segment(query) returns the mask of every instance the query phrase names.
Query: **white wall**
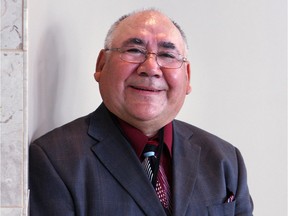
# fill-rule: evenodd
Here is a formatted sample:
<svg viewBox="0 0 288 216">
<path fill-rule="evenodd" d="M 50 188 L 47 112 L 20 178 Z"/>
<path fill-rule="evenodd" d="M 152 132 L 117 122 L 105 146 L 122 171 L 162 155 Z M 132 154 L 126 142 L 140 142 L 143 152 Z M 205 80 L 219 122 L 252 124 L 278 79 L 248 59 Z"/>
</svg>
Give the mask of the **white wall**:
<svg viewBox="0 0 288 216">
<path fill-rule="evenodd" d="M 53 128 L 92 111 L 101 103 L 97 84 L 92 77 L 98 52 L 103 46 L 103 40 L 110 25 L 123 14 L 138 8 L 156 6 L 178 22 L 186 32 L 190 47 L 189 58 L 192 64 L 192 80 L 193 92 L 188 96 L 183 109 L 178 118 L 207 130 L 229 141 L 240 149 L 246 162 L 251 193 L 255 206 L 255 215 L 268 216 L 286 216 L 287 207 L 287 125 L 286 24 L 286 1 L 282 0 L 212 0 L 190 1 L 182 0 L 174 1 L 148 0 L 144 1 L 120 0 L 101 1 L 87 0 L 82 1 L 78 0 L 28 0 L 29 18 L 28 46 L 29 102 L 29 136 L 31 141 Z"/>
</svg>

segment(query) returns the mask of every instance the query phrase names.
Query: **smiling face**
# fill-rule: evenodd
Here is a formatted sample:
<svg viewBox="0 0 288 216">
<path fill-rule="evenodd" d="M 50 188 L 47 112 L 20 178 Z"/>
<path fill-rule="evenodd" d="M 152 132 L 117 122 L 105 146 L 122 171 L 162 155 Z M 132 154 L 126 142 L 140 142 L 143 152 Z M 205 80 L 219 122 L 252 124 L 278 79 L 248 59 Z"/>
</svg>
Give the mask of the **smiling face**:
<svg viewBox="0 0 288 216">
<path fill-rule="evenodd" d="M 106 51 L 102 50 L 99 54 L 96 67 L 95 78 L 99 83 L 100 92 L 104 103 L 109 110 L 121 119 L 127 122 L 140 130 L 148 136 L 152 136 L 162 127 L 174 119 L 182 106 L 186 95 L 190 92 L 190 71 L 189 64 L 185 62 L 179 69 L 165 69 L 160 67 L 156 61 L 155 54 L 149 54 L 145 62 L 139 64 L 131 63 L 124 61 L 120 58 L 120 53 L 116 51 Z M 148 52 L 157 53 L 161 51 L 175 52 L 185 56 L 186 54 L 185 44 L 179 31 L 171 21 L 164 15 L 156 11 L 143 11 L 130 16 L 123 20 L 116 28 L 112 35 L 111 48 L 119 48 L 125 46 L 132 46 L 147 50 Z"/>
</svg>

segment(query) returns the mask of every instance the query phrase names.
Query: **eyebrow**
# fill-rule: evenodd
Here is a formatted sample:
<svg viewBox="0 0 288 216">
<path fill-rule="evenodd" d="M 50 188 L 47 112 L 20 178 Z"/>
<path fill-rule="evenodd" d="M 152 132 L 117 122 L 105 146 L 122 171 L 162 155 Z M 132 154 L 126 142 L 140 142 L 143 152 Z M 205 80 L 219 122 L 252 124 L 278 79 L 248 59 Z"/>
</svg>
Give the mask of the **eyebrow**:
<svg viewBox="0 0 288 216">
<path fill-rule="evenodd" d="M 138 38 L 130 38 L 126 40 L 122 43 L 122 46 L 137 45 L 145 45 L 144 41 L 142 39 Z"/>
<path fill-rule="evenodd" d="M 170 42 L 167 42 L 163 41 L 159 43 L 158 46 L 164 48 L 169 49 L 176 50 L 176 47 L 174 43 Z"/>
<path fill-rule="evenodd" d="M 133 38 L 129 38 L 122 43 L 122 46 L 127 46 L 136 45 L 145 46 L 147 43 L 143 40 L 139 38 L 135 37 Z M 175 45 L 174 43 L 167 41 L 161 41 L 158 43 L 158 47 L 161 48 L 163 48 L 173 50 L 179 51 L 178 50 Z"/>
</svg>

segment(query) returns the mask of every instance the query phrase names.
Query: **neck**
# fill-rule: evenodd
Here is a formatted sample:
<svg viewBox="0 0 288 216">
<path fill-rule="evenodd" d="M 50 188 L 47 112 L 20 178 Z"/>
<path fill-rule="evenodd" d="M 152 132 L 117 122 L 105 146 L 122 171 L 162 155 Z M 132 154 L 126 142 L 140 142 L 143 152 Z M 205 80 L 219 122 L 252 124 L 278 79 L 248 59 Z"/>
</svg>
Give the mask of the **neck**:
<svg viewBox="0 0 288 216">
<path fill-rule="evenodd" d="M 118 118 L 134 127 L 141 131 L 143 134 L 149 138 L 150 138 L 157 134 L 159 130 L 165 126 L 166 125 L 170 123 L 173 119 L 158 119 L 160 118 L 150 120 L 146 120 L 134 118 L 132 118 L 128 116 L 124 116 L 120 113 L 118 113 L 119 115 L 110 111 L 111 115 L 112 114 L 117 118 Z"/>
</svg>

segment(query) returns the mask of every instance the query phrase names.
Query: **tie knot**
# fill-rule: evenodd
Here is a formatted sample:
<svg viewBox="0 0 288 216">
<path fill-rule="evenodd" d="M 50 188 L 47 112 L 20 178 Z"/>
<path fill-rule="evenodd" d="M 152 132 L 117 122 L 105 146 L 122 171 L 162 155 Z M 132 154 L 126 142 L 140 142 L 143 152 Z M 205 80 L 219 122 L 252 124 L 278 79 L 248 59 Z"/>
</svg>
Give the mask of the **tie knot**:
<svg viewBox="0 0 288 216">
<path fill-rule="evenodd" d="M 157 146 L 148 143 L 148 145 L 147 143 L 143 151 L 143 156 L 146 157 L 156 156 Z"/>
</svg>

